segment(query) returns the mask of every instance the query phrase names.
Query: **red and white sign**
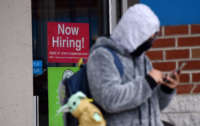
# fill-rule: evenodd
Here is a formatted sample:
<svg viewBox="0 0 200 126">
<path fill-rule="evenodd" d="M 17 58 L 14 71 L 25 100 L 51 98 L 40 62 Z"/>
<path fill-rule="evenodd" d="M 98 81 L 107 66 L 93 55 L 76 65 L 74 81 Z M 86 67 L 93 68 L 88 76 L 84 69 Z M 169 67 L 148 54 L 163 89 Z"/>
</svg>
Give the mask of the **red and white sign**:
<svg viewBox="0 0 200 126">
<path fill-rule="evenodd" d="M 48 22 L 47 30 L 48 32 L 48 62 L 61 63 L 77 63 L 81 57 L 87 60 L 89 53 L 89 24 L 87 23 L 71 23 L 53 22 Z"/>
</svg>

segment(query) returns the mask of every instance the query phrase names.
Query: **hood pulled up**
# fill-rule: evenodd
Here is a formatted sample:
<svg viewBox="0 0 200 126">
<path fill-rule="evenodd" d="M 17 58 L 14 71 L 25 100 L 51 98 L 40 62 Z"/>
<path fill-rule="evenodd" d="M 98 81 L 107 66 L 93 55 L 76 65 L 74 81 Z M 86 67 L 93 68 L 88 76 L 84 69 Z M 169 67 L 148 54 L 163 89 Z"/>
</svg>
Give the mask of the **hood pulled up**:
<svg viewBox="0 0 200 126">
<path fill-rule="evenodd" d="M 129 52 L 129 53 L 133 52 L 141 45 L 147 40 L 155 33 L 159 31 L 160 27 L 160 22 L 158 18 L 152 10 L 147 6 L 143 4 L 135 4 L 135 5 L 129 8 L 125 13 L 120 20 L 118 24 L 114 29 L 112 34 L 111 35 L 111 39 L 113 39 L 115 43 L 116 44 L 121 47 L 125 50 Z"/>
</svg>

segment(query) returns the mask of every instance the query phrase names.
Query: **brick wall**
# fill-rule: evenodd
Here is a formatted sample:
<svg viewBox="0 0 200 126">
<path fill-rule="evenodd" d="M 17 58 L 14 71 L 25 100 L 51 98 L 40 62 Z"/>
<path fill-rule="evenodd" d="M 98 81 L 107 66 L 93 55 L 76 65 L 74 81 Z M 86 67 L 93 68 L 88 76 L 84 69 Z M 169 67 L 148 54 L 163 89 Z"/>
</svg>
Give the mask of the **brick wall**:
<svg viewBox="0 0 200 126">
<path fill-rule="evenodd" d="M 199 23 L 194 25 L 190 25 L 172 26 L 162 26 L 160 32 L 158 39 L 154 42 L 153 47 L 152 49 L 147 52 L 147 54 L 151 60 L 153 64 L 154 67 L 163 71 L 168 72 L 172 71 L 173 70 L 179 66 L 182 61 L 187 62 L 187 64 L 184 68 L 180 77 L 180 82 L 182 83 L 178 86 L 177 91 L 178 94 L 193 94 L 200 93 L 200 27 Z"/>
</svg>

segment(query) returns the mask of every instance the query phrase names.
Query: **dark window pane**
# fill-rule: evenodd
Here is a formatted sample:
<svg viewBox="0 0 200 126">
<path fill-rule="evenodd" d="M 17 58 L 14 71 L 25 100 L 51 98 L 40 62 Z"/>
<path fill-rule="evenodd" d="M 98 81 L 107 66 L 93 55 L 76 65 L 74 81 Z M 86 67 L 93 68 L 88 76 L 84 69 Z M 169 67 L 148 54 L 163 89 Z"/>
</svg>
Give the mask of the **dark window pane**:
<svg viewBox="0 0 200 126">
<path fill-rule="evenodd" d="M 75 64 L 69 63 L 48 63 L 47 58 L 47 23 L 51 21 L 56 22 L 71 22 L 75 23 L 79 22 L 84 23 L 89 23 L 89 33 L 90 45 L 92 45 L 96 36 L 109 35 L 109 25 L 108 21 L 109 17 L 108 8 L 108 0 L 32 0 L 32 35 L 33 41 L 32 39 L 33 45 L 33 60 L 42 60 L 43 64 L 43 74 L 39 75 L 34 75 L 34 95 L 39 96 L 39 115 L 40 125 L 44 126 L 48 126 L 48 91 L 47 66 L 55 66 L 53 67 L 61 66 L 72 66 Z"/>
</svg>

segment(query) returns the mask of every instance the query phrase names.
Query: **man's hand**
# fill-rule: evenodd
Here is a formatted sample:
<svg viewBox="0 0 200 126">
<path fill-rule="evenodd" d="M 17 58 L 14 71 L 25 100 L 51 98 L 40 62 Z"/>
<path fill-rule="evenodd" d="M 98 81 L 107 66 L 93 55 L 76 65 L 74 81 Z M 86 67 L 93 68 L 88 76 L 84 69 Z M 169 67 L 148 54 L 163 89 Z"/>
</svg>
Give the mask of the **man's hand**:
<svg viewBox="0 0 200 126">
<path fill-rule="evenodd" d="M 170 88 L 173 89 L 175 89 L 178 85 L 180 82 L 180 75 L 175 72 L 173 73 L 173 77 L 169 75 L 168 74 L 165 78 L 165 80 L 168 80 L 166 81 L 161 82 L 161 84 L 165 85 Z"/>
<path fill-rule="evenodd" d="M 174 89 L 179 85 L 180 81 L 180 76 L 179 74 L 175 72 L 173 73 L 173 77 L 169 75 L 165 76 L 164 76 L 163 72 L 160 71 L 156 69 L 152 69 L 149 73 L 150 76 L 154 79 L 157 84 L 161 84 L 166 86 L 172 89 Z M 165 82 L 164 80 L 165 77 Z"/>
<path fill-rule="evenodd" d="M 154 80 L 157 84 L 159 84 L 163 83 L 163 73 L 160 71 L 156 69 L 152 69 L 149 73 L 149 74 Z"/>
</svg>

